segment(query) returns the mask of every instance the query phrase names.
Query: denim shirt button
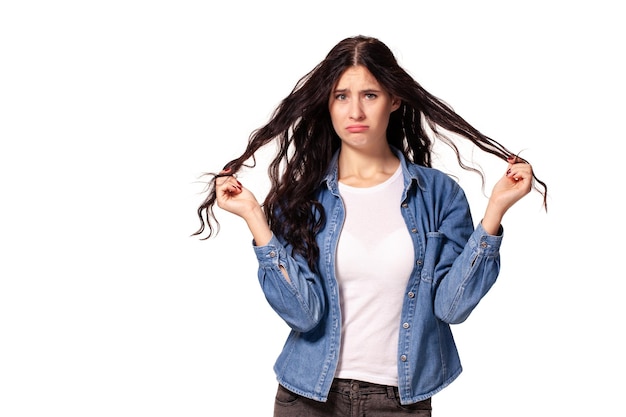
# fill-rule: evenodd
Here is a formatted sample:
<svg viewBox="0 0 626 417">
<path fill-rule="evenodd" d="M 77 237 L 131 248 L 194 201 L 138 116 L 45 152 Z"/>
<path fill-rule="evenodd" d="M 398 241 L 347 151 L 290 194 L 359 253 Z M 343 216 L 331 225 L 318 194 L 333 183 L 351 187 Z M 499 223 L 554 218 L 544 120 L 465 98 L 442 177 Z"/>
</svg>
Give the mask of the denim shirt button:
<svg viewBox="0 0 626 417">
<path fill-rule="evenodd" d="M 275 251 L 271 251 L 269 254 L 270 257 L 272 258 L 276 257 L 276 253 Z"/>
<path fill-rule="evenodd" d="M 416 228 L 412 228 L 411 231 L 413 233 L 417 233 L 417 229 Z"/>
<path fill-rule="evenodd" d="M 410 298 L 414 298 L 415 297 L 415 293 L 411 291 L 411 292 L 408 293 L 408 297 Z"/>
<path fill-rule="evenodd" d="M 416 261 L 416 265 L 420 266 L 421 264 L 422 266 L 423 261 L 420 259 L 419 259 Z"/>
<path fill-rule="evenodd" d="M 408 329 L 410 327 L 409 323 L 405 322 L 405 324 L 404 322 L 402 326 L 404 329 Z"/>
<path fill-rule="evenodd" d="M 407 360 L 407 356 L 403 354 L 403 355 L 400 356 L 400 360 L 403 362 L 406 362 Z"/>
<path fill-rule="evenodd" d="M 483 242 L 485 241 L 481 242 L 480 246 L 483 248 L 487 248 L 488 246 L 487 242 Z"/>
<path fill-rule="evenodd" d="M 408 208 L 408 202 L 407 204 L 406 202 L 402 204 L 403 209 L 404 208 Z"/>
</svg>

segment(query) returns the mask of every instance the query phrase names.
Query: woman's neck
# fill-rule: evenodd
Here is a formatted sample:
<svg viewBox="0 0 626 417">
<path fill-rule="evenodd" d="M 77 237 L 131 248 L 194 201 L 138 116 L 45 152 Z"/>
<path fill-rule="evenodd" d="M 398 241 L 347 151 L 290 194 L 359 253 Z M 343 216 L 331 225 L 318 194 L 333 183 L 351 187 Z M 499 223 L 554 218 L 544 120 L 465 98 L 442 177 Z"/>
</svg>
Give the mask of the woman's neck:
<svg viewBox="0 0 626 417">
<path fill-rule="evenodd" d="M 345 147 L 340 150 L 338 163 L 339 171 L 339 181 L 344 184 L 354 187 L 369 187 L 374 186 L 383 182 L 390 178 L 396 171 L 399 164 L 399 160 L 387 145 L 386 147 L 373 151 L 363 151 Z"/>
</svg>

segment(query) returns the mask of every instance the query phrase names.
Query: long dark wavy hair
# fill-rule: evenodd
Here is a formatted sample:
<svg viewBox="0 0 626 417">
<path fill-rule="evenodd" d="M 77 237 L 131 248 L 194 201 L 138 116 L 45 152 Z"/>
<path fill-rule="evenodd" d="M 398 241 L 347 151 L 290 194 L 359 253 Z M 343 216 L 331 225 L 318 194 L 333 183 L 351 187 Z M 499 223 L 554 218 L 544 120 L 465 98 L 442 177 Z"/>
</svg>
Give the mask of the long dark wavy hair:
<svg viewBox="0 0 626 417">
<path fill-rule="evenodd" d="M 514 154 L 496 141 L 478 131 L 441 100 L 429 93 L 401 67 L 390 49 L 377 38 L 363 36 L 355 36 L 340 41 L 315 68 L 299 80 L 291 92 L 272 113 L 268 123 L 251 133 L 244 153 L 223 166 L 230 169 L 229 174 L 235 174 L 243 167 L 256 166 L 255 152 L 274 140 L 277 151 L 268 168 L 270 189 L 263 203 L 263 208 L 273 233 L 285 239 L 297 254 L 304 256 L 311 268 L 315 270 L 319 252 L 315 237 L 325 221 L 323 206 L 316 200 L 316 194 L 333 155 L 342 143 L 332 126 L 328 102 L 335 84 L 346 69 L 356 65 L 365 66 L 387 92 L 402 100 L 400 108 L 391 114 L 386 133 L 389 144 L 399 149 L 408 160 L 426 167 L 431 167 L 432 140 L 437 139 L 450 146 L 456 155 L 458 164 L 464 169 L 477 172 L 485 183 L 483 172 L 464 163 L 457 146 L 445 132 L 470 141 L 481 150 L 505 160 Z M 207 196 L 196 212 L 202 225 L 193 235 L 201 235 L 208 229 L 206 239 L 218 233 L 220 227 L 213 210 L 216 200 L 215 179 L 222 174 L 206 173 L 213 178 L 207 184 Z M 533 174 L 533 188 L 541 192 L 546 210 L 547 186 Z"/>
</svg>

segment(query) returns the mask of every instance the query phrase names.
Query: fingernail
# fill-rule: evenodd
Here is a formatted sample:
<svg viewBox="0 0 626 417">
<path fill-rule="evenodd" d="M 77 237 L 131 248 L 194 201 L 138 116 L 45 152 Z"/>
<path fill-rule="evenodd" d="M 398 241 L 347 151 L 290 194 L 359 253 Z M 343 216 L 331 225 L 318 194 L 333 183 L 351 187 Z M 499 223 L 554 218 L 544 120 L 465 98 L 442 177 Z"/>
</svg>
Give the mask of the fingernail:
<svg viewBox="0 0 626 417">
<path fill-rule="evenodd" d="M 508 169 L 506 173 L 506 175 L 510 175 L 511 173 L 511 169 Z"/>
</svg>

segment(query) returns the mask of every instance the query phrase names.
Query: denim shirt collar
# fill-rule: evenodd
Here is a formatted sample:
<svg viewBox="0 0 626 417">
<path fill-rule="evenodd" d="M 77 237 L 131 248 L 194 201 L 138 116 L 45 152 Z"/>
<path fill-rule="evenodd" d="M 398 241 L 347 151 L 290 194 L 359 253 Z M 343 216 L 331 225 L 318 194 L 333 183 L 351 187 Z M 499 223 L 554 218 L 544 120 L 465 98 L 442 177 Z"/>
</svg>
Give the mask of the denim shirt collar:
<svg viewBox="0 0 626 417">
<path fill-rule="evenodd" d="M 390 145 L 391 150 L 398 158 L 402 167 L 404 182 L 404 187 L 405 193 L 414 181 L 417 185 L 417 186 L 423 189 L 423 182 L 420 178 L 420 167 L 414 164 L 408 164 L 406 159 L 400 150 Z M 338 195 L 338 159 L 341 148 L 336 151 L 331 160 L 325 175 L 321 182 L 326 183 L 328 188 L 333 194 Z"/>
</svg>

